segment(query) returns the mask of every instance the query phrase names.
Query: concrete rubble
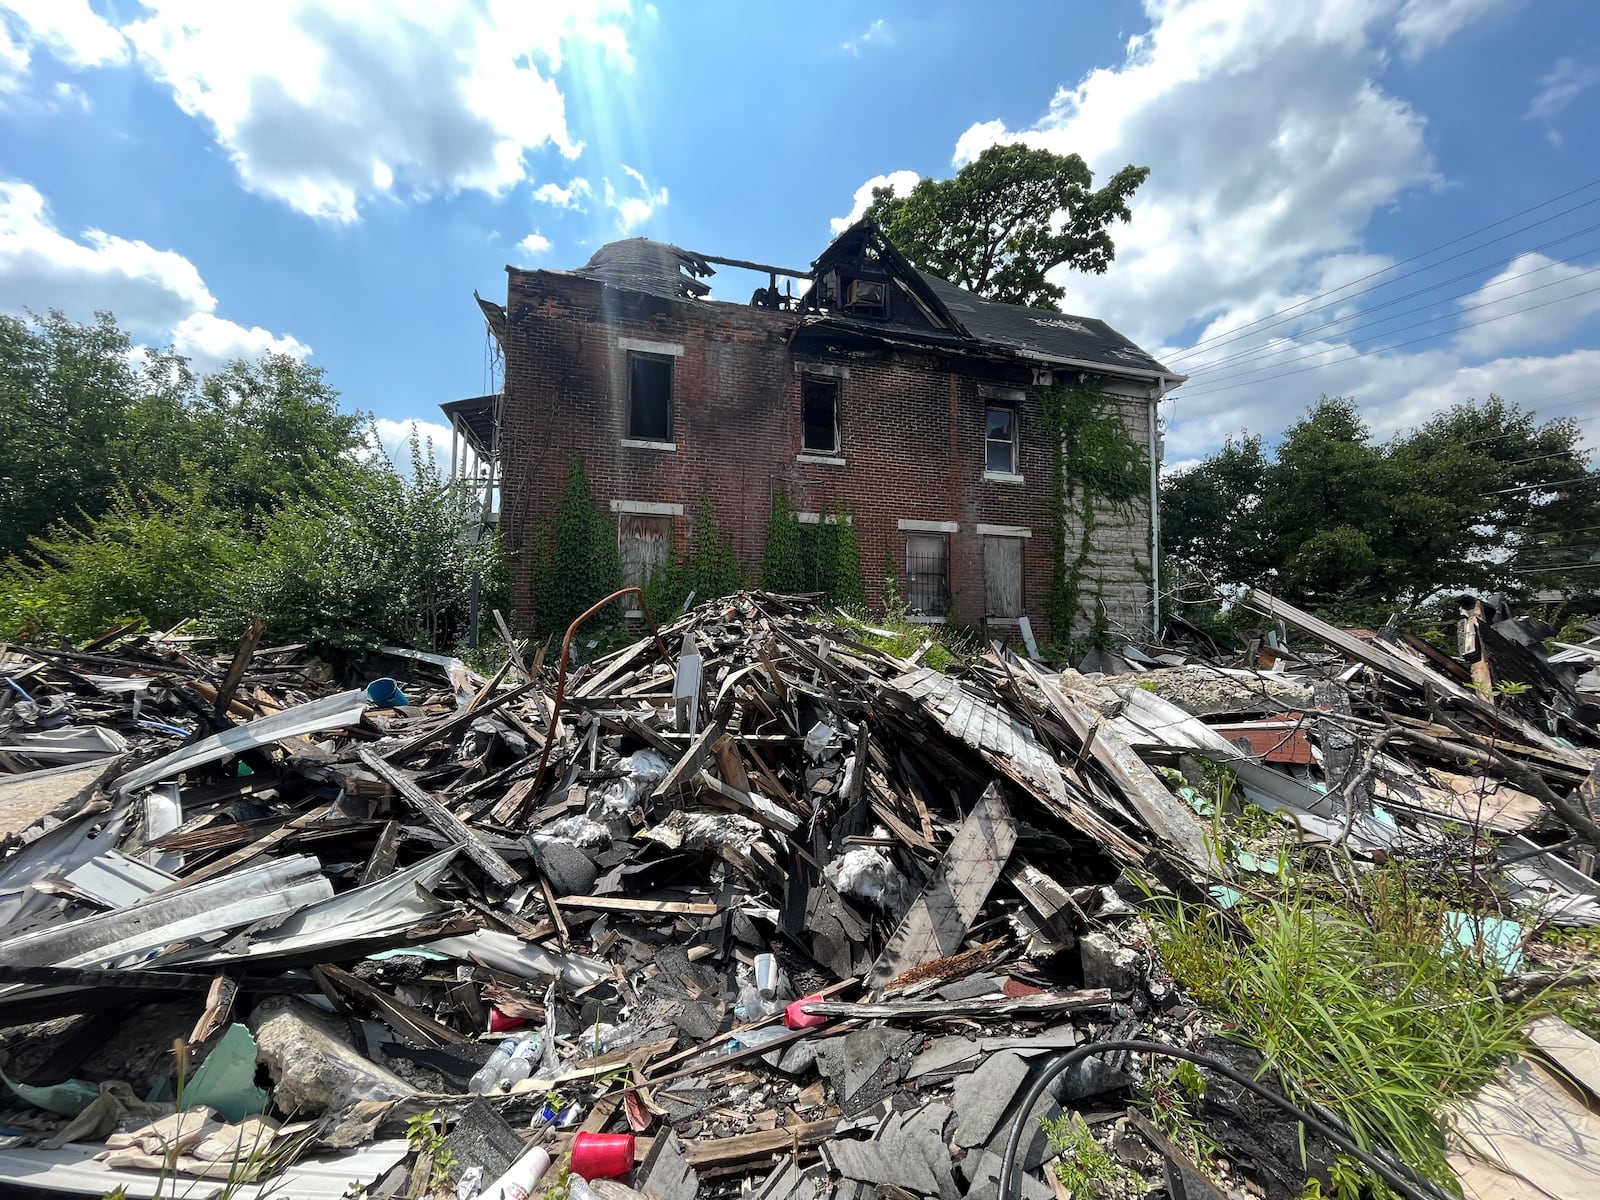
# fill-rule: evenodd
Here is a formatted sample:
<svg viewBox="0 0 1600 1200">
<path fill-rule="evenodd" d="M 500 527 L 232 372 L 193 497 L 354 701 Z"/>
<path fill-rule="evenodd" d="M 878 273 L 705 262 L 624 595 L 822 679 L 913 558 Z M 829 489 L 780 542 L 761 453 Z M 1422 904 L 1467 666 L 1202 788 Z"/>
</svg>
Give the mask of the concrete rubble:
<svg viewBox="0 0 1600 1200">
<path fill-rule="evenodd" d="M 1260 1067 L 1173 984 L 1146 926 L 1145 909 L 1164 895 L 1224 909 L 1274 868 L 1262 846 L 1218 844 L 1204 774 L 1226 768 L 1246 802 L 1362 863 L 1426 853 L 1465 837 L 1501 908 L 1470 923 L 1505 961 L 1505 989 L 1541 985 L 1520 963 L 1525 924 L 1599 925 L 1600 637 L 1546 655 L 1540 635 L 1490 597 L 1466 606 L 1459 654 L 1386 630 L 1351 634 L 1257 591 L 1240 601 L 1267 630 L 1242 653 L 1136 645 L 1096 651 L 1097 674 L 1052 670 L 997 645 L 947 674 L 864 645 L 810 599 L 749 592 L 703 605 L 623 648 L 591 657 L 512 643 L 492 679 L 448 657 L 389 647 L 339 674 L 298 647 L 241 646 L 213 658 L 203 640 L 117 629 L 85 646 L 0 646 L 0 1179 L 77 1194 L 155 1195 L 164 1171 L 192 1183 L 243 1178 L 242 1195 L 344 1196 L 486 1196 L 536 1146 L 556 1164 L 532 1194 L 552 1194 L 560 1167 L 625 1155 L 589 1179 L 597 1196 L 1044 1197 L 1062 1194 L 1043 1121 L 1076 1112 L 1140 1182 L 1128 1196 L 1293 1197 L 1326 1172 L 1339 1145 L 1271 1107 L 1200 1105 L 1202 1119 L 1237 1126 L 1213 1162 L 1194 1163 L 1140 1112 L 1139 1096 L 1174 1065 L 1149 1049 L 1093 1054 L 1047 1082 L 1047 1068 L 1077 1048 L 1130 1041 Z M 1507 1084 L 1476 1102 L 1483 1131 L 1455 1151 L 1466 1194 L 1579 1196 L 1600 1177 L 1557 1147 L 1523 1145 L 1515 1113 L 1550 1110 L 1592 1125 L 1600 1047 L 1561 1022 L 1543 1026 Z M 1305 1159 L 1266 1167 L 1247 1153 L 1249 1146 L 1304 1146 Z"/>
</svg>

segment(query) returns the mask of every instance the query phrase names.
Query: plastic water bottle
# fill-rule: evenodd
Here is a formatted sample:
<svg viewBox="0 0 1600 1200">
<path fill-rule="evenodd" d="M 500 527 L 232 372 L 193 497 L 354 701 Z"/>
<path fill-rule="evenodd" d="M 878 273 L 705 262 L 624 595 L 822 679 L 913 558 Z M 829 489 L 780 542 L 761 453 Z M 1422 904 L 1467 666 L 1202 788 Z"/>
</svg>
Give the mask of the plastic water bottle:
<svg viewBox="0 0 1600 1200">
<path fill-rule="evenodd" d="M 543 1035 L 533 1034 L 523 1039 L 517 1046 L 511 1058 L 504 1068 L 499 1080 L 508 1090 L 531 1075 L 535 1061 L 539 1056 L 543 1047 Z"/>
<path fill-rule="evenodd" d="M 517 1047 L 516 1039 L 507 1038 L 501 1043 L 480 1070 L 473 1075 L 469 1083 L 469 1093 L 480 1096 L 493 1088 L 498 1081 L 502 1071 L 511 1059 Z"/>
</svg>

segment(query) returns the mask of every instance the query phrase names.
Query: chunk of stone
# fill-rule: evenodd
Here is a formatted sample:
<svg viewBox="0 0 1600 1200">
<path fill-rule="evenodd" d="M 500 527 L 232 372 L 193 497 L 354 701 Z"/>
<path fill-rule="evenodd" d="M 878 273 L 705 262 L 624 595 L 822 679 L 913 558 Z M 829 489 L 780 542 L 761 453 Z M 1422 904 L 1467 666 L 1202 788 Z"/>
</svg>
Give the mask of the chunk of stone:
<svg viewBox="0 0 1600 1200">
<path fill-rule="evenodd" d="M 307 1115 L 341 1111 L 356 1102 L 400 1099 L 416 1094 L 416 1089 L 386 1069 L 366 1059 L 343 1040 L 337 1023 L 305 1002 L 291 997 L 273 997 L 259 1004 L 249 1019 L 262 1061 L 266 1063 L 274 1083 L 273 1101 L 281 1111 Z"/>
</svg>

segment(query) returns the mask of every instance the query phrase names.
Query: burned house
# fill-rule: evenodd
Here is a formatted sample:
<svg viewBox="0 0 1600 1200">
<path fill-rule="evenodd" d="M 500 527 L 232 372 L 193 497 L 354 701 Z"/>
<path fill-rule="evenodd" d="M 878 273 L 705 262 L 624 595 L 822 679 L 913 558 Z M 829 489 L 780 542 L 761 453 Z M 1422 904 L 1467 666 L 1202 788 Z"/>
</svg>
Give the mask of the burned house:
<svg viewBox="0 0 1600 1200">
<path fill-rule="evenodd" d="M 804 272 L 706 256 L 641 238 L 607 244 L 577 271 L 509 269 L 506 306 L 480 301 L 505 357 L 503 393 L 446 405 L 464 462 L 470 452 L 488 511 L 498 493 L 519 611 L 528 613 L 533 538 L 559 504 L 573 456 L 582 459 L 596 503 L 614 513 L 626 574 L 637 583 L 691 543 L 703 497 L 749 573 L 758 577 L 775 496 L 784 493 L 805 525 L 846 519 L 855 526 L 868 605 L 881 605 L 885 578 L 892 573 L 915 620 L 980 624 L 1000 635 L 1026 615 L 1039 639 L 1083 634 L 1092 622 L 1133 633 L 1151 627 L 1159 583 L 1152 503 L 1160 452 L 1157 403 L 1181 378 L 1100 321 L 990 301 L 912 266 L 875 226 L 865 220 L 845 232 Z M 1137 452 L 1141 486 L 1112 503 L 1080 492 L 1069 476 L 1065 505 L 1053 487 L 1058 453 L 1048 433 L 1041 392 L 1060 386 L 1093 388 Z M 1081 617 L 1074 630 L 1049 630 L 1045 604 L 1061 550 L 1052 532 L 1057 521 Z M 770 278 L 747 305 L 707 299 L 716 265 L 758 269 Z M 779 293 L 780 275 L 809 283 L 800 297 Z"/>
</svg>

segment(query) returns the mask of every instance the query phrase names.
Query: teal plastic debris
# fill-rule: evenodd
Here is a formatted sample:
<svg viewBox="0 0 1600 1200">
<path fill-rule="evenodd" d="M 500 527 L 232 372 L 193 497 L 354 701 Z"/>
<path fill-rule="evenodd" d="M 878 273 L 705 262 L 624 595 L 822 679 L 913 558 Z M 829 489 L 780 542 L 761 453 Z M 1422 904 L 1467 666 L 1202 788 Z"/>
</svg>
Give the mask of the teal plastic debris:
<svg viewBox="0 0 1600 1200">
<path fill-rule="evenodd" d="M 70 1079 L 54 1085 L 40 1086 L 17 1083 L 0 1069 L 0 1078 L 17 1096 L 30 1105 L 61 1116 L 76 1117 L 91 1103 L 99 1097 L 100 1090 L 97 1084 L 77 1079 Z"/>
<path fill-rule="evenodd" d="M 1233 888 L 1223 884 L 1211 884 L 1208 890 L 1212 898 L 1224 909 L 1231 909 L 1243 899 L 1243 893 Z"/>
<path fill-rule="evenodd" d="M 1236 853 L 1234 860 L 1237 866 L 1242 870 L 1276 875 L 1280 873 L 1281 867 L 1280 859 L 1276 856 L 1265 858 L 1260 857 L 1246 849 L 1240 848 Z"/>
<path fill-rule="evenodd" d="M 269 1095 L 254 1083 L 257 1067 L 258 1049 L 255 1039 L 244 1025 L 235 1023 L 206 1057 L 182 1092 L 184 1109 L 208 1106 L 232 1123 L 265 1112 Z"/>
<path fill-rule="evenodd" d="M 1452 943 L 1481 958 L 1483 962 L 1496 968 L 1504 974 L 1516 974 L 1522 963 L 1525 931 L 1521 923 L 1496 917 L 1447 910 L 1442 919 L 1443 934 L 1447 945 Z"/>
</svg>

